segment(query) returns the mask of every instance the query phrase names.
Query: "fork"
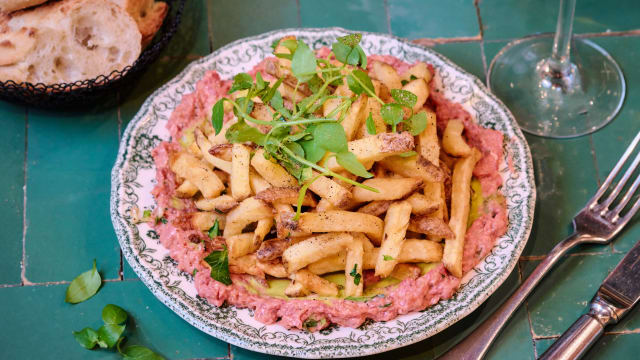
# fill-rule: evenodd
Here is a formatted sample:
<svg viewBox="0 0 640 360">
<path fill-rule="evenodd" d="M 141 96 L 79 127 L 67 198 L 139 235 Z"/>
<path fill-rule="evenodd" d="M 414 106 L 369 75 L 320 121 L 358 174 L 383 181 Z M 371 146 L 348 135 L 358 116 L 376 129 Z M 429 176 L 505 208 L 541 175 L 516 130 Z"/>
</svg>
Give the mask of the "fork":
<svg viewBox="0 0 640 360">
<path fill-rule="evenodd" d="M 640 152 L 636 155 L 631 164 L 607 196 L 605 195 L 616 177 L 632 154 L 640 141 L 640 131 L 635 137 L 620 159 L 595 194 L 573 219 L 573 233 L 564 240 L 557 244 L 509 299 L 495 312 L 461 342 L 442 356 L 439 360 L 465 360 L 482 359 L 501 330 L 513 314 L 542 279 L 559 260 L 564 255 L 571 249 L 580 244 L 607 244 L 618 234 L 640 208 L 640 198 L 635 201 L 629 210 L 622 214 L 629 202 L 640 186 L 640 176 L 636 177 L 634 181 L 621 198 L 619 196 L 640 163 Z"/>
</svg>

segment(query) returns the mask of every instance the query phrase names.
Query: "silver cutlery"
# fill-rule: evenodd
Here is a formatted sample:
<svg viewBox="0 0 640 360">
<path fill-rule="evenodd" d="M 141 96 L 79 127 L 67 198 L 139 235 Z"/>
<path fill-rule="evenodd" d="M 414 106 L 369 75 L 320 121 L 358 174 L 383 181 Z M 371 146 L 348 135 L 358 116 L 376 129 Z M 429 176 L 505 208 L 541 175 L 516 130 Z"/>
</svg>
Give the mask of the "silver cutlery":
<svg viewBox="0 0 640 360">
<path fill-rule="evenodd" d="M 640 140 L 640 131 L 635 137 L 620 159 L 595 194 L 578 214 L 573 218 L 573 233 L 555 246 L 517 290 L 502 304 L 500 308 L 457 345 L 442 356 L 441 360 L 463 360 L 482 359 L 501 330 L 513 314 L 536 286 L 555 264 L 571 249 L 580 244 L 607 244 L 618 234 L 640 208 L 640 198 L 630 206 L 627 206 L 640 185 L 640 176 L 636 177 L 631 185 L 620 198 L 623 190 L 640 163 L 640 153 L 637 154 L 618 182 L 609 190 L 618 174 L 634 152 Z"/>
<path fill-rule="evenodd" d="M 603 282 L 590 304 L 589 312 L 581 317 L 566 331 L 562 335 L 539 359 L 543 360 L 568 360 L 581 358 L 603 333 L 606 326 L 617 323 L 638 301 L 640 297 L 640 242 L 638 242 L 627 254 Z"/>
</svg>

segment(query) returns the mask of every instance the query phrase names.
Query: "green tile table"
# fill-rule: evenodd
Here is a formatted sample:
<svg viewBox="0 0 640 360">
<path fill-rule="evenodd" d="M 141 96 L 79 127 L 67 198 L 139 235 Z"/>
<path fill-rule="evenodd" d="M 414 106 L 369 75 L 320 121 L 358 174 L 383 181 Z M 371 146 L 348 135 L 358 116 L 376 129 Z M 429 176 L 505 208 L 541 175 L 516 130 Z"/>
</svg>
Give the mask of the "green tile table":
<svg viewBox="0 0 640 360">
<path fill-rule="evenodd" d="M 510 40 L 529 34 L 554 30 L 557 8 L 556 0 L 354 0 L 350 1 L 278 0 L 189 0 L 181 29 L 165 52 L 134 87 L 112 95 L 90 112 L 58 112 L 28 109 L 0 101 L 0 154 L 0 205 L 0 304 L 4 309 L 0 322 L 4 333 L 0 340 L 0 359 L 80 359 L 119 358 L 113 352 L 82 349 L 70 333 L 85 326 L 100 326 L 100 310 L 107 302 L 122 305 L 134 319 L 127 334 L 131 342 L 145 344 L 170 359 L 265 359 L 270 357 L 244 350 L 211 337 L 189 325 L 154 298 L 122 258 L 109 216 L 109 177 L 121 133 L 148 95 L 194 60 L 233 40 L 279 28 L 337 26 L 358 30 L 388 33 L 420 41 L 440 52 L 483 80 L 492 57 Z M 614 122 L 593 135 L 570 140 L 551 140 L 527 136 L 532 152 L 539 198 L 532 235 L 517 267 L 501 288 L 473 313 L 445 331 L 422 342 L 375 357 L 386 359 L 429 359 L 437 357 L 470 332 L 508 296 L 556 242 L 568 234 L 571 217 L 585 203 L 640 127 L 640 70 L 636 64 L 640 54 L 640 2 L 620 0 L 615 5 L 599 0 L 580 0 L 577 5 L 575 27 L 578 36 L 588 37 L 610 52 L 625 72 L 628 89 L 625 105 Z M 601 280 L 640 237 L 640 224 L 632 225 L 610 246 L 583 247 L 570 254 L 518 311 L 487 356 L 491 359 L 535 359 L 582 313 Z M 640 310 L 635 310 L 604 336 L 587 356 L 591 359 L 636 358 L 640 345 Z M 73 307 L 63 301 L 68 282 L 89 267 L 94 258 L 105 281 L 97 296 Z"/>
</svg>

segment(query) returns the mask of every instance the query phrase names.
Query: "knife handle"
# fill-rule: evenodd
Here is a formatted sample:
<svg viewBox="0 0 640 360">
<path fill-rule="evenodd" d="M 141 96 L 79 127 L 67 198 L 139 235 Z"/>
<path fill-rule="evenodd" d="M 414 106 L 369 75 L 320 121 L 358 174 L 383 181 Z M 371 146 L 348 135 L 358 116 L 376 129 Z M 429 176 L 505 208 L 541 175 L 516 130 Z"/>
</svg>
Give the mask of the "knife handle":
<svg viewBox="0 0 640 360">
<path fill-rule="evenodd" d="M 581 358 L 603 333 L 606 326 L 617 322 L 621 311 L 596 294 L 591 303 L 590 310 L 587 314 L 583 315 L 567 330 L 562 335 L 559 339 L 554 342 L 550 348 L 545 351 L 539 359 L 542 360 L 571 360 Z"/>
</svg>

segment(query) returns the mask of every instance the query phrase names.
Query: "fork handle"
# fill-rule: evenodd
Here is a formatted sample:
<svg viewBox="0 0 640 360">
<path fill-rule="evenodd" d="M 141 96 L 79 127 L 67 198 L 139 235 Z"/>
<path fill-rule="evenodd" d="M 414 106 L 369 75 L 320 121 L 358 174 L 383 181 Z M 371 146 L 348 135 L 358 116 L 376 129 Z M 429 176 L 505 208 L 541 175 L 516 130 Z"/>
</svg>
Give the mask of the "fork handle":
<svg viewBox="0 0 640 360">
<path fill-rule="evenodd" d="M 542 279 L 557 262 L 560 258 L 576 245 L 583 242 L 583 236 L 579 234 L 574 234 L 557 244 L 516 291 L 488 318 L 461 342 L 442 356 L 439 360 L 477 360 L 482 359 L 501 330 L 513 314 Z"/>
</svg>

